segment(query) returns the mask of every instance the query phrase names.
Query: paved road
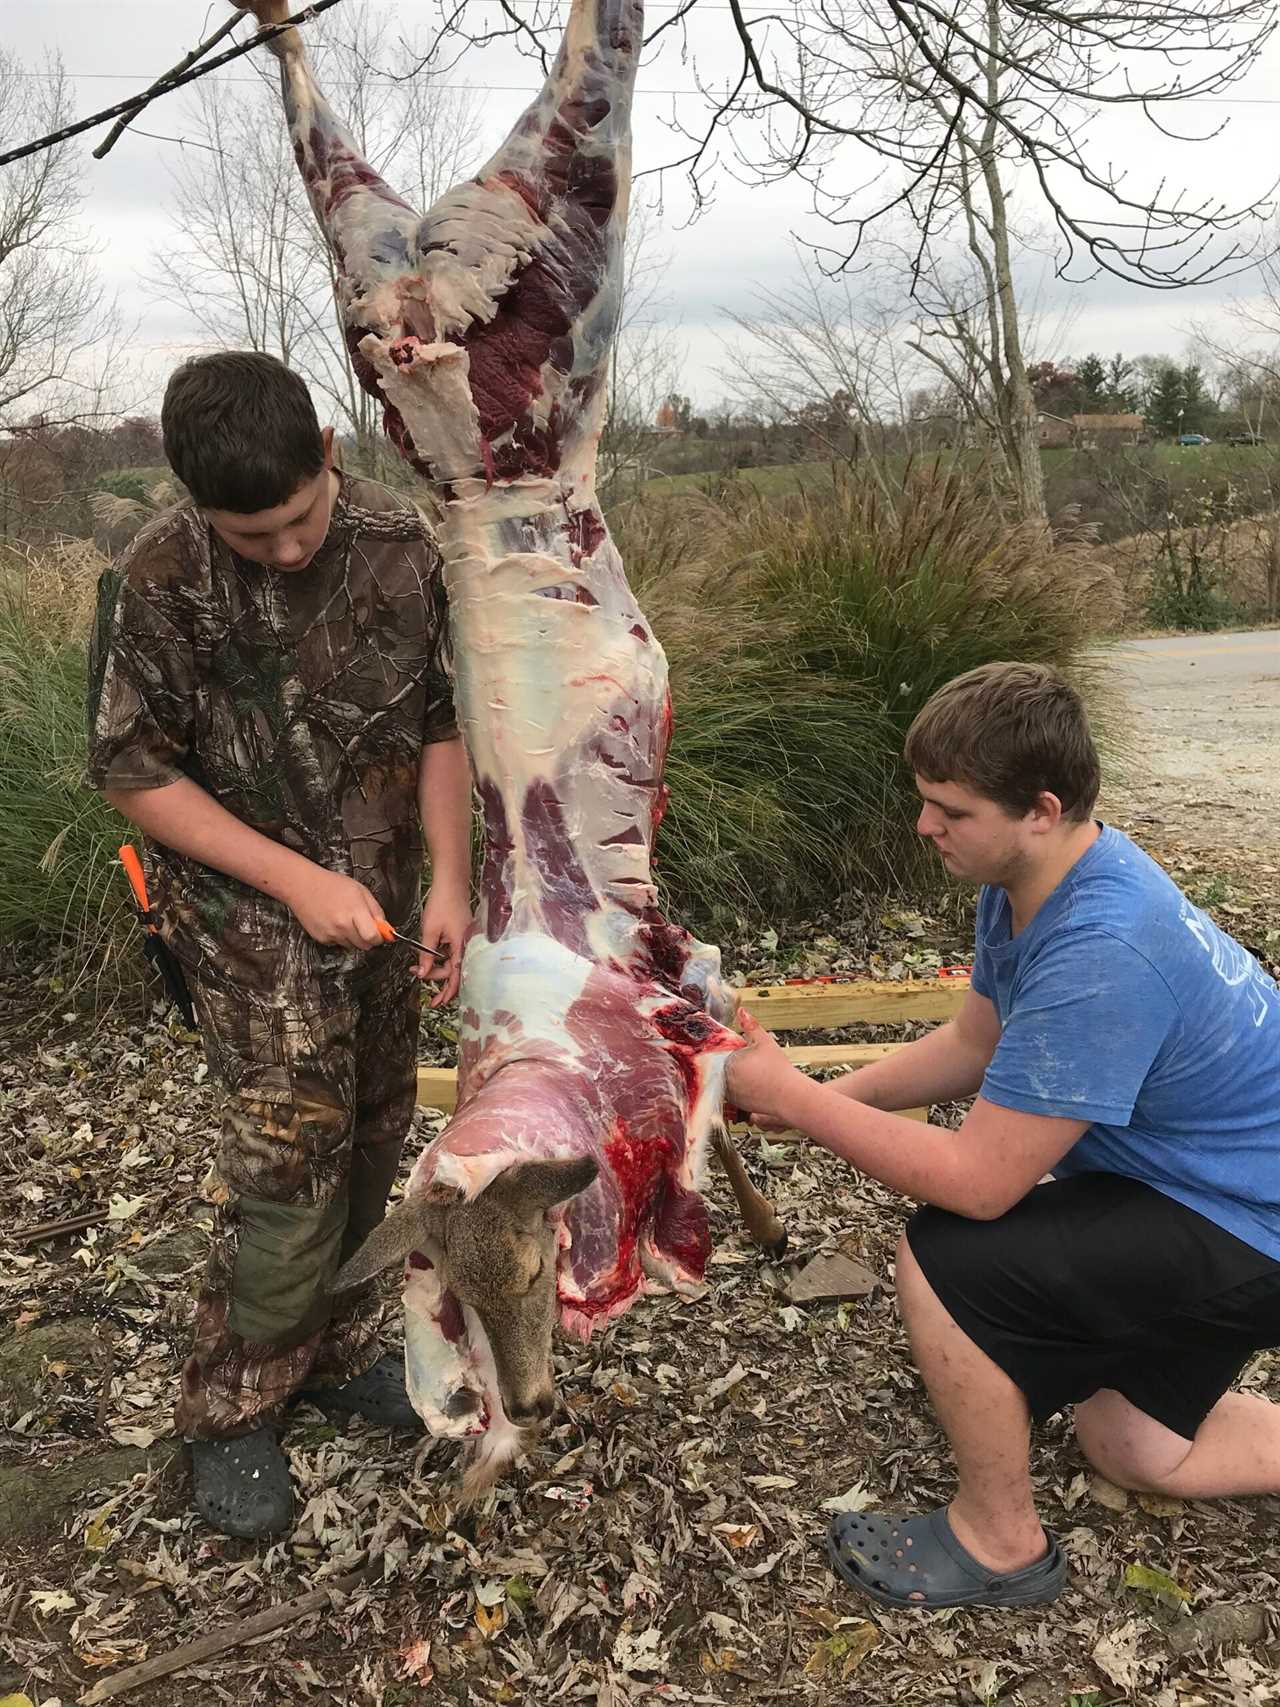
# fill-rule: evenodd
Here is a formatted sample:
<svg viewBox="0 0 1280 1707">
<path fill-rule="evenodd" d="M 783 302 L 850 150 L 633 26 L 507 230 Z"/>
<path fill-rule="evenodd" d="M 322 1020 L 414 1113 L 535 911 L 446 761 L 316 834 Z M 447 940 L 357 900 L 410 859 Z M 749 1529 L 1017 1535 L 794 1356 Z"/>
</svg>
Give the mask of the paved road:
<svg viewBox="0 0 1280 1707">
<path fill-rule="evenodd" d="M 1106 791 L 1102 807 L 1129 821 L 1140 838 L 1143 832 L 1198 848 L 1263 848 L 1280 852 L 1280 631 L 1126 641 L 1111 655 L 1115 684 L 1129 701 L 1133 746 L 1124 777 Z"/>
</svg>

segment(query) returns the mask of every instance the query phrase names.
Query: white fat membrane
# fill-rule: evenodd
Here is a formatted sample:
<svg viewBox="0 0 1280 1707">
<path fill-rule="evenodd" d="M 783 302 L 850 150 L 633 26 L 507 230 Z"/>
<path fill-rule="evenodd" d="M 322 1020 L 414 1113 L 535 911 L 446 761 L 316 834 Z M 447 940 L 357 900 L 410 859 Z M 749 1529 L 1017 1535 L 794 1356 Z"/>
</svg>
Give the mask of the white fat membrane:
<svg viewBox="0 0 1280 1707">
<path fill-rule="evenodd" d="M 629 105 L 643 29 L 640 0 L 574 0 L 559 54 L 542 92 L 486 166 L 419 217 L 369 167 L 318 89 L 296 34 L 279 41 L 286 109 L 308 193 L 337 260 L 339 306 L 360 355 L 409 435 L 401 447 L 432 485 L 449 597 L 457 711 L 477 783 L 502 822 L 506 858 L 488 866 L 478 931 L 465 952 L 459 1003 L 463 1072 L 457 1116 L 414 1165 L 409 1193 L 445 1184 L 472 1198 L 522 1156 L 602 1152 L 625 1068 L 651 1063 L 674 1108 L 689 1103 L 686 1127 L 672 1133 L 675 1183 L 694 1192 L 702 1185 L 710 1129 L 720 1112 L 728 1034 L 713 1034 L 679 1063 L 659 1021 L 690 1003 L 723 1020 L 733 1011 L 716 948 L 672 937 L 653 961 L 653 931 L 671 932 L 658 914 L 649 856 L 669 727 L 666 658 L 631 593 L 594 496 L 594 468 L 605 395 L 602 383 L 618 317 L 630 166 Z M 479 1470 L 499 1468 L 518 1452 L 520 1435 L 503 1413 L 492 1351 L 470 1311 L 464 1336 L 450 1341 L 442 1324 L 459 1320 L 436 1268 L 409 1267 L 405 1284 L 407 1382 L 412 1403 L 436 1434 L 484 1434 Z M 592 286 L 555 358 L 544 362 L 518 418 L 486 446 L 471 354 L 531 265 L 546 255 L 567 304 Z M 590 182 L 593 160 L 611 164 L 617 189 L 606 226 L 552 193 L 548 165 L 575 121 L 573 182 Z M 560 1217 L 561 1321 L 580 1335 L 633 1302 L 629 1293 L 597 1308 L 570 1271 L 574 1205 Z M 639 1243 L 644 1289 L 687 1289 L 700 1279 L 647 1237 Z M 572 102 L 578 93 L 595 104 L 589 130 Z M 581 1040 L 607 1034 L 609 1048 L 586 1051 Z M 581 266 L 582 278 L 563 276 L 566 255 Z"/>
</svg>

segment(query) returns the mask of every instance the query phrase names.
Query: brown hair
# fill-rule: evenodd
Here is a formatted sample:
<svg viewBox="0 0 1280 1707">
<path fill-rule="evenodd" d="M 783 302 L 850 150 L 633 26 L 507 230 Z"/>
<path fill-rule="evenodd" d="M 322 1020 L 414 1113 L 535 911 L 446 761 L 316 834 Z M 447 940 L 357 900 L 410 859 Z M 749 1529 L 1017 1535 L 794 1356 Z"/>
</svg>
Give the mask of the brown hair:
<svg viewBox="0 0 1280 1707">
<path fill-rule="evenodd" d="M 324 445 L 316 413 L 305 382 L 277 359 L 258 351 L 212 353 L 183 362 L 168 381 L 161 416 L 164 450 L 171 467 L 200 507 L 246 514 L 273 508 L 290 500 L 305 481 L 319 474 L 324 465 Z"/>
<path fill-rule="evenodd" d="M 928 782 L 963 784 L 997 803 L 1012 816 L 1025 816 L 1043 791 L 1058 797 L 1066 819 L 1082 822 L 1089 818 L 1100 790 L 1100 767 L 1081 696 L 1056 669 L 1043 665 L 999 661 L 965 672 L 934 693 L 913 721 L 906 738 L 905 756 L 914 773 Z"/>
</svg>

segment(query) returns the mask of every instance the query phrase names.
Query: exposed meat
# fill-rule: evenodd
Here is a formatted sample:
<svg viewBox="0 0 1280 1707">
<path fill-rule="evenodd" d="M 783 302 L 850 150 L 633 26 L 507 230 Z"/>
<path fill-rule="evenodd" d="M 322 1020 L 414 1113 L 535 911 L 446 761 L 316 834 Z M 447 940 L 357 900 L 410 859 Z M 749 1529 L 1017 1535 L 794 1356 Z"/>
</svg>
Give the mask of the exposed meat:
<svg viewBox="0 0 1280 1707">
<path fill-rule="evenodd" d="M 602 1164 L 596 1181 L 561 1218 L 558 1287 L 562 1324 L 584 1337 L 648 1288 L 682 1288 L 700 1280 L 709 1248 L 700 1184 L 710 1131 L 720 1114 L 731 1001 L 720 980 L 719 953 L 667 921 L 658 909 L 649 856 L 666 797 L 662 776 L 672 726 L 665 657 L 631 593 L 593 490 L 607 360 L 617 324 L 630 167 L 629 110 L 643 22 L 639 0 L 575 0 L 559 55 L 542 92 L 489 163 L 420 218 L 367 165 L 317 89 L 296 37 L 281 46 L 286 104 L 300 169 L 340 267 L 340 305 L 360 380 L 383 401 L 390 438 L 436 492 L 450 600 L 458 709 L 483 811 L 485 846 L 480 914 L 463 963 L 459 1106 L 453 1122 L 415 1165 L 410 1192 L 452 1184 L 471 1197 L 518 1159 L 591 1153 Z M 503 1421 L 488 1348 L 421 1258 L 411 1263 L 405 1287 L 411 1395 L 440 1433 L 492 1432 Z"/>
</svg>

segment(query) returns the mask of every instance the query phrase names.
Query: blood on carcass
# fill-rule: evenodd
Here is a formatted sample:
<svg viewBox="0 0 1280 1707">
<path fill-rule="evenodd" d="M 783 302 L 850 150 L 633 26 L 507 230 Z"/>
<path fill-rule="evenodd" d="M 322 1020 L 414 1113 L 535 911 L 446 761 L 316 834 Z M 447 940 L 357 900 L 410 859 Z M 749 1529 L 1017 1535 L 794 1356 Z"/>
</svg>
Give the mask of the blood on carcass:
<svg viewBox="0 0 1280 1707">
<path fill-rule="evenodd" d="M 740 1042 L 725 1024 L 735 1004 L 720 978 L 718 953 L 663 916 L 652 875 L 653 841 L 668 799 L 662 773 L 673 727 L 665 657 L 630 590 L 595 494 L 594 473 L 609 357 L 618 322 L 630 167 L 629 102 L 643 37 L 641 0 L 573 0 L 563 44 L 542 91 L 486 166 L 419 217 L 370 168 L 318 90 L 299 45 L 280 45 L 285 100 L 302 175 L 337 262 L 339 303 L 358 381 L 380 401 L 390 441 L 434 489 L 449 600 L 458 712 L 474 774 L 485 834 L 480 909 L 463 961 L 457 1113 L 416 1164 L 407 1190 L 478 1196 L 506 1168 L 533 1157 L 593 1156 L 599 1175 L 561 1214 L 557 1281 L 562 1325 L 583 1336 L 650 1288 L 691 1288 L 701 1280 L 710 1245 L 700 1186 L 710 1132 L 721 1114 L 724 1059 Z M 470 1435 L 502 1417 L 490 1350 L 425 1258 L 413 1260 L 405 1278 L 406 1335 L 411 1395 L 436 1430 Z"/>
</svg>

